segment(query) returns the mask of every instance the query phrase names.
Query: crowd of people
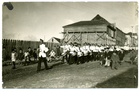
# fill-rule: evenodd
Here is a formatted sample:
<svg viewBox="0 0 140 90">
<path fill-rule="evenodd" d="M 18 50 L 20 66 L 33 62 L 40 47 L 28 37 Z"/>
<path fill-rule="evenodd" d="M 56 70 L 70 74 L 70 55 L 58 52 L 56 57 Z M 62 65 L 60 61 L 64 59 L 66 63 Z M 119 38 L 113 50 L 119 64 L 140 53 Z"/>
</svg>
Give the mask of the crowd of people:
<svg viewBox="0 0 140 90">
<path fill-rule="evenodd" d="M 28 49 L 24 51 L 23 50 L 22 48 L 18 48 L 20 49 L 18 50 L 15 48 L 12 49 L 11 55 L 11 59 L 13 67 L 11 68 L 15 69 L 16 68 L 15 66 L 16 64 L 15 65 L 16 61 L 21 62 L 18 64 L 23 64 L 25 66 L 30 64 L 31 63 L 31 59 L 32 57 L 34 61 L 37 60 L 38 54 L 38 49 L 35 48 L 33 51 L 31 48 L 32 47 L 28 47 Z M 7 52 L 5 47 L 3 47 L 2 56 L 2 62 L 8 61 L 7 60 L 8 52 Z"/>
<path fill-rule="evenodd" d="M 63 58 L 63 63 L 65 59 L 69 65 L 74 64 L 78 64 L 76 65 L 82 64 L 86 62 L 93 61 L 100 61 L 100 65 L 107 67 L 111 66 L 112 69 L 117 69 L 117 63 L 121 64 L 122 61 L 125 54 L 128 53 L 128 50 L 124 50 L 124 48 L 116 46 L 106 46 L 100 45 L 102 46 L 91 44 L 93 45 L 89 44 L 87 44 L 85 43 L 82 47 L 80 44 L 74 43 L 70 43 L 72 44 L 66 45 L 60 47 L 63 48 L 63 54 L 62 52 Z"/>
<path fill-rule="evenodd" d="M 17 60 L 21 61 L 25 60 L 22 63 L 24 66 L 29 65 L 31 61 L 32 56 L 33 58 L 33 59 L 38 61 L 37 71 L 40 71 L 41 67 L 41 62 L 43 61 L 46 69 L 53 68 L 48 66 L 47 62 L 49 62 L 51 58 L 55 59 L 57 59 L 56 56 L 61 57 L 62 61 L 63 64 L 65 62 L 70 65 L 75 64 L 80 65 L 78 64 L 83 64 L 87 62 L 94 61 L 99 61 L 101 66 L 110 67 L 113 69 L 117 69 L 117 64 L 119 63 L 121 66 L 121 63 L 125 55 L 130 51 L 129 49 L 125 47 L 113 46 L 97 45 L 93 44 L 85 43 L 83 45 L 76 43 L 72 43 L 61 46 L 56 49 L 60 49 L 56 51 L 52 50 L 51 50 L 47 47 L 45 45 L 42 39 L 40 39 L 41 44 L 40 44 L 38 48 L 35 48 L 33 51 L 29 46 L 27 50 L 23 52 L 24 51 L 20 48 L 18 52 L 16 48 L 12 49 L 11 58 L 13 66 L 12 68 L 15 69 L 15 63 Z M 3 49 L 3 61 L 5 61 L 5 57 L 4 55 L 6 54 L 5 47 Z M 60 54 L 55 54 L 58 53 Z M 50 58 L 48 58 L 49 56 Z"/>
</svg>

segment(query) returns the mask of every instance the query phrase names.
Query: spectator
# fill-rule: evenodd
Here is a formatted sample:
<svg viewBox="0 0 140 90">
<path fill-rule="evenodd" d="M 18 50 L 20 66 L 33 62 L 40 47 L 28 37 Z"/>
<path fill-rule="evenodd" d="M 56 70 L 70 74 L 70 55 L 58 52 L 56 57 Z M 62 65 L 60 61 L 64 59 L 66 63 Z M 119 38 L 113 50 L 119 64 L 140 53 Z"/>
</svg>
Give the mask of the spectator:
<svg viewBox="0 0 140 90">
<path fill-rule="evenodd" d="M 16 57 L 16 61 L 18 59 L 18 55 L 17 50 L 15 47 L 14 50 L 16 54 L 15 53 Z"/>
<path fill-rule="evenodd" d="M 29 62 L 31 62 L 31 57 L 33 56 L 33 52 L 31 48 L 32 47 L 28 47 L 29 57 Z"/>
<path fill-rule="evenodd" d="M 13 69 L 17 68 L 15 66 L 16 58 L 16 54 L 15 49 L 12 49 L 11 58 L 13 67 L 11 68 Z"/>
<path fill-rule="evenodd" d="M 48 62 L 50 62 L 54 59 L 56 59 L 56 54 L 52 49 L 50 53 L 49 54 L 49 57 L 50 55 Z"/>
<path fill-rule="evenodd" d="M 20 48 L 18 55 L 18 58 L 21 62 L 24 58 L 24 54 L 22 49 Z"/>
<path fill-rule="evenodd" d="M 36 47 L 33 52 L 34 61 L 37 60 L 37 52 Z"/>
<path fill-rule="evenodd" d="M 28 49 L 27 51 L 25 51 L 24 55 L 25 63 L 24 61 L 24 66 L 28 65 L 29 63 L 29 54 Z"/>
<path fill-rule="evenodd" d="M 56 56 L 60 56 L 61 55 L 60 51 L 60 47 L 61 46 L 57 45 L 56 50 Z"/>
<path fill-rule="evenodd" d="M 2 52 L 2 62 L 6 61 L 7 56 L 7 52 L 5 47 L 3 47 Z"/>
</svg>

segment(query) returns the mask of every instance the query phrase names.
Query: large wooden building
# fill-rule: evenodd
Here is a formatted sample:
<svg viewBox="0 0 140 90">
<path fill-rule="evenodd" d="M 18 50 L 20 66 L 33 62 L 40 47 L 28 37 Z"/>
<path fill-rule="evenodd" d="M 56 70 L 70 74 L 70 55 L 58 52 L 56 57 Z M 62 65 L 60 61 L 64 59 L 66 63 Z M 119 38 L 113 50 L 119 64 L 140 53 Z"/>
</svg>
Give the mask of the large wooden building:
<svg viewBox="0 0 140 90">
<path fill-rule="evenodd" d="M 99 15 L 99 14 L 95 16 L 92 20 L 88 21 L 81 21 L 71 24 L 64 26 L 63 25 L 64 30 L 63 35 L 64 35 L 63 39 L 63 43 L 68 43 L 68 44 L 72 42 L 76 42 L 81 44 L 83 45 L 85 43 L 95 44 L 102 45 L 100 44 L 105 45 L 123 45 L 125 42 L 125 35 L 120 29 L 115 26 L 116 25 L 109 22 Z"/>
</svg>

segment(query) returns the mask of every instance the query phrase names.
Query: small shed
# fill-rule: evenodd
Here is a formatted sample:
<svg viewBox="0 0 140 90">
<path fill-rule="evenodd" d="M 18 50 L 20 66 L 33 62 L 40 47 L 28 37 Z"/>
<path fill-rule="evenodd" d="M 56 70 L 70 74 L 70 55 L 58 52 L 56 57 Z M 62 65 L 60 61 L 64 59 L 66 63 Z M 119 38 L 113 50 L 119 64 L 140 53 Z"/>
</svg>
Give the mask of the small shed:
<svg viewBox="0 0 140 90">
<path fill-rule="evenodd" d="M 46 44 L 48 48 L 49 46 L 50 50 L 54 50 L 58 56 L 60 53 L 60 51 L 61 39 L 54 37 L 53 37 L 49 39 Z"/>
<path fill-rule="evenodd" d="M 53 37 L 49 39 L 46 44 L 47 44 L 48 47 L 52 49 L 52 47 L 55 47 L 59 45 L 59 47 L 61 43 L 61 39 L 54 37 Z"/>
</svg>

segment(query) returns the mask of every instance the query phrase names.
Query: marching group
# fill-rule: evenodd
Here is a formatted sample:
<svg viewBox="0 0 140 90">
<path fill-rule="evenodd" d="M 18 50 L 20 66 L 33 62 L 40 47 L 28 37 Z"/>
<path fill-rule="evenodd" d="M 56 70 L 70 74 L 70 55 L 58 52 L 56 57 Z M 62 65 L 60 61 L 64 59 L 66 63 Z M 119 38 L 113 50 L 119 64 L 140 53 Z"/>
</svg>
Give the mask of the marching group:
<svg viewBox="0 0 140 90">
<path fill-rule="evenodd" d="M 91 61 L 99 61 L 101 66 L 110 67 L 113 69 L 117 69 L 117 64 L 121 64 L 123 58 L 130 50 L 126 48 L 117 46 L 106 46 L 100 45 L 102 46 L 91 44 L 86 43 L 82 45 L 81 45 L 77 43 L 71 43 L 59 47 L 59 49 L 62 49 L 62 51 L 59 51 L 59 56 L 62 57 L 62 63 L 64 63 L 66 61 L 68 65 L 77 64 L 77 65 L 82 64 Z M 23 51 L 24 50 L 20 49 L 18 54 L 16 48 L 12 49 L 11 58 L 13 65 L 13 67 L 11 68 L 15 69 L 15 61 L 18 60 L 22 61 L 24 59 L 23 65 L 28 65 L 31 61 L 31 57 L 34 57 L 34 60 L 38 60 L 37 72 L 41 70 L 41 63 L 43 60 L 45 67 L 46 71 L 47 70 L 53 67 L 49 67 L 47 63 L 48 61 L 48 56 L 52 57 L 56 57 L 56 52 L 53 50 L 51 50 L 47 47 L 45 45 L 42 39 L 40 39 L 41 44 L 39 46 L 36 50 L 35 48 L 33 52 L 30 46 L 28 49 L 28 50 L 23 53 Z M 5 54 L 5 47 L 3 50 L 3 54 Z M 3 60 L 5 60 L 5 57 L 3 57 Z"/>
<path fill-rule="evenodd" d="M 74 64 L 78 64 L 76 65 L 82 64 L 86 62 L 93 61 L 100 61 L 100 64 L 103 66 L 107 67 L 111 66 L 112 69 L 117 69 L 117 64 L 121 64 L 121 63 L 123 59 L 123 58 L 128 51 L 129 50 L 124 50 L 123 48 L 115 46 L 100 46 L 96 45 L 92 44 L 94 45 L 88 44 L 84 44 L 82 47 L 81 45 L 76 43 L 74 44 L 70 43 L 72 44 L 66 45 L 60 47 L 63 48 L 63 54 L 62 52 L 63 58 L 63 63 L 65 59 L 69 65 Z"/>
</svg>

